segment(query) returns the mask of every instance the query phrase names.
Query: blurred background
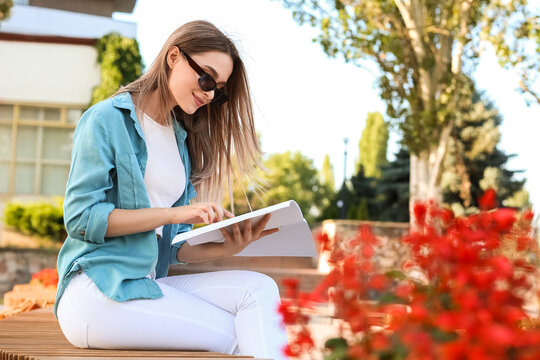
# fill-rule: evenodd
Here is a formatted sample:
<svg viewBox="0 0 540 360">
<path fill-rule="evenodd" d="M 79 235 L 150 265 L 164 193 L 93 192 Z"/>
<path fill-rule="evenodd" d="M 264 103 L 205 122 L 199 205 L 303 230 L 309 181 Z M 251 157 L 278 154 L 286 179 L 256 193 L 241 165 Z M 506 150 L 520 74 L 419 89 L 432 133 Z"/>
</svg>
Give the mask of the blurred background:
<svg viewBox="0 0 540 360">
<path fill-rule="evenodd" d="M 149 67 L 168 36 L 179 26 L 191 20 L 209 20 L 235 40 L 246 64 L 255 106 L 255 120 L 267 172 L 257 169 L 267 188 L 260 192 L 254 184 L 233 184 L 236 214 L 292 199 L 298 202 L 315 235 L 322 227 L 329 236 L 353 237 L 359 224 L 369 223 L 382 242 L 375 255 L 376 269 L 399 269 L 409 254 L 399 239 L 409 230 L 409 206 L 416 200 L 434 199 L 460 216 L 478 212 L 478 198 L 488 189 L 496 190 L 498 206 L 520 210 L 537 209 L 540 203 L 540 167 L 538 163 L 538 135 L 540 131 L 540 27 L 538 23 L 540 2 L 519 0 L 472 2 L 472 8 L 458 8 L 454 1 L 424 2 L 425 24 L 401 17 L 396 4 L 402 1 L 204 0 L 0 0 L 0 213 L 0 295 L 44 268 L 56 268 L 56 254 L 66 235 L 63 224 L 62 201 L 69 172 L 73 133 L 81 114 L 92 105 L 112 95 L 119 87 L 136 79 Z M 171 268 L 170 275 L 228 268 L 250 268 L 269 274 L 280 284 L 283 277 L 299 277 L 303 290 L 312 290 L 328 271 L 322 256 L 317 259 L 235 259 Z M 408 32 L 416 26 L 424 29 L 422 41 L 415 43 Z"/>
<path fill-rule="evenodd" d="M 390 114 L 388 96 L 391 86 L 382 82 L 386 75 L 376 59 L 366 51 L 352 51 L 339 43 L 347 36 L 335 32 L 327 36 L 332 47 L 320 40 L 324 23 L 313 20 L 314 26 L 298 23 L 299 11 L 285 2 L 265 0 L 201 1 L 43 1 L 19 0 L 12 3 L 0 23 L 0 60 L 2 72 L 0 88 L 0 195 L 3 203 L 15 199 L 31 200 L 63 195 L 69 169 L 72 133 L 81 113 L 92 104 L 110 95 L 122 84 L 132 81 L 149 67 L 168 35 L 181 24 L 198 18 L 211 21 L 235 40 L 247 64 L 256 110 L 256 124 L 264 154 L 263 162 L 271 172 L 259 174 L 269 183 L 268 190 L 258 195 L 248 183 L 245 195 L 240 183 L 235 191 L 236 213 L 248 211 L 247 199 L 255 209 L 292 198 L 297 200 L 310 223 L 330 218 L 396 221 L 408 221 L 411 146 L 417 152 L 419 143 L 437 142 L 438 130 L 425 124 L 426 134 L 416 136 L 404 126 L 410 114 Z M 463 63 L 468 93 L 454 111 L 464 114 L 454 124 L 438 176 L 439 198 L 458 214 L 475 212 L 477 197 L 488 187 L 498 191 L 500 205 L 522 208 L 533 206 L 540 201 L 540 171 L 536 159 L 536 136 L 539 129 L 540 107 L 531 96 L 519 91 L 519 76 L 515 70 L 501 67 L 493 46 L 487 40 L 478 42 L 478 52 Z M 529 7 L 537 11 L 539 3 L 529 2 Z M 304 16 L 311 11 L 306 4 Z"/>
</svg>

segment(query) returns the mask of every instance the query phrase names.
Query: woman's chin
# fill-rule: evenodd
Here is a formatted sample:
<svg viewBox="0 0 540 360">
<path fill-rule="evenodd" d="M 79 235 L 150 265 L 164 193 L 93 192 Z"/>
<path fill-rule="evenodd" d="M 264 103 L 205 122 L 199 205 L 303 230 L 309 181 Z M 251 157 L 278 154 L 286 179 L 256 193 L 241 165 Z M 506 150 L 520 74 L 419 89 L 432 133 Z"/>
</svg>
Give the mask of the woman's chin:
<svg viewBox="0 0 540 360">
<path fill-rule="evenodd" d="M 178 105 L 183 112 L 189 115 L 193 115 L 198 109 L 196 106 L 190 105 L 186 106 Z"/>
</svg>

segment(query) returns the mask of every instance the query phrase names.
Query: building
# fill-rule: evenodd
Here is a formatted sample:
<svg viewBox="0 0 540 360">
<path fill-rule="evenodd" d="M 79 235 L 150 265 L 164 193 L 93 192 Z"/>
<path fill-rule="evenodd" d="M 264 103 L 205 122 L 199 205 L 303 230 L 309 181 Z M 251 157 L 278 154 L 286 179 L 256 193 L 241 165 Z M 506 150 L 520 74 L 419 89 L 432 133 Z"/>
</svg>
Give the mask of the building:
<svg viewBox="0 0 540 360">
<path fill-rule="evenodd" d="M 96 40 L 106 34 L 114 31 L 128 37 L 136 38 L 136 24 L 112 19 L 113 12 L 132 12 L 136 0 L 14 0 L 10 18 L 0 23 L 0 200 L 8 200 L 14 197 L 35 198 L 46 196 L 63 195 L 69 170 L 73 130 L 82 113 L 89 105 L 93 88 L 100 83 L 100 68 L 96 61 L 97 52 L 94 47 Z"/>
</svg>

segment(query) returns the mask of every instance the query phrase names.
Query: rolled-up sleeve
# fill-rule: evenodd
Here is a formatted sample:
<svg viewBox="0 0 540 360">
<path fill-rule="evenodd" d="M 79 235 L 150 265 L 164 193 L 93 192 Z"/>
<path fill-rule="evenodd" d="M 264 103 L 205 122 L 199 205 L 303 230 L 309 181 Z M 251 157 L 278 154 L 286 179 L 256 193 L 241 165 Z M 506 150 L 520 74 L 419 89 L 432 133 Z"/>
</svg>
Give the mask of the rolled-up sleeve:
<svg viewBox="0 0 540 360">
<path fill-rule="evenodd" d="M 187 240 L 182 240 L 171 245 L 169 264 L 173 265 L 177 264 L 181 264 L 184 265 L 188 263 L 186 262 L 180 262 L 177 257 L 177 254 L 179 250 L 184 244 Z M 192 230 L 193 226 L 192 224 L 178 224 L 177 232 L 176 233 L 177 235 L 188 231 Z"/>
<path fill-rule="evenodd" d="M 174 265 L 178 264 L 185 265 L 188 263 L 186 262 L 180 262 L 177 257 L 177 254 L 180 248 L 186 241 L 187 240 L 183 240 L 178 242 L 171 245 L 171 250 L 170 255 L 169 264 Z"/>
<path fill-rule="evenodd" d="M 112 203 L 106 201 L 106 192 L 112 188 L 113 184 L 110 173 L 114 166 L 114 160 L 106 121 L 101 114 L 98 109 L 92 108 L 84 114 L 75 131 L 74 136 L 71 168 L 67 184 L 64 205 L 64 220 L 67 233 L 71 238 L 97 243 L 103 243 L 108 224 L 108 216 L 116 206 Z"/>
</svg>

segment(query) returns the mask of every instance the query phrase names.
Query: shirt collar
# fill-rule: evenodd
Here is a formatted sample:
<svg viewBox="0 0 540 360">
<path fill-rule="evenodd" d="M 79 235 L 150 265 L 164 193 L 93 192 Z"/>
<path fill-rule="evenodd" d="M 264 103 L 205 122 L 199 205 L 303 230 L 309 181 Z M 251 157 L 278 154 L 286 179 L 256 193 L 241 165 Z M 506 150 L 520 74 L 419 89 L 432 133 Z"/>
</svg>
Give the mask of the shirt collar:
<svg viewBox="0 0 540 360">
<path fill-rule="evenodd" d="M 131 96 L 128 92 L 124 92 L 117 95 L 113 98 L 113 103 L 116 108 L 126 109 L 130 111 L 130 115 L 135 124 L 135 127 L 140 136 L 144 139 L 144 136 L 141 128 L 138 120 L 137 119 L 135 107 Z M 174 132 L 179 140 L 186 141 L 187 133 L 180 122 L 172 120 Z"/>
</svg>

